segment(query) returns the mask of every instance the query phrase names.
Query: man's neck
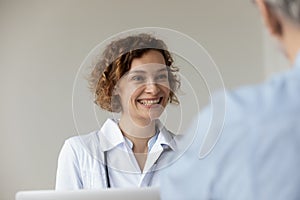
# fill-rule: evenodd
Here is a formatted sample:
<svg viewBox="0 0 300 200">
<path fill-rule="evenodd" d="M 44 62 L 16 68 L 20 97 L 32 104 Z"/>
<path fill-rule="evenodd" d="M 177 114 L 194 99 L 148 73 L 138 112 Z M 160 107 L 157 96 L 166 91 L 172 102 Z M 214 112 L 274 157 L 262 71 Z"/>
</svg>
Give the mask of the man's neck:
<svg viewBox="0 0 300 200">
<path fill-rule="evenodd" d="M 285 23 L 283 28 L 284 32 L 282 38 L 282 44 L 283 44 L 286 55 L 289 60 L 291 64 L 294 64 L 300 50 L 300 27 L 296 26 L 294 23 L 288 22 L 286 23 Z"/>
</svg>

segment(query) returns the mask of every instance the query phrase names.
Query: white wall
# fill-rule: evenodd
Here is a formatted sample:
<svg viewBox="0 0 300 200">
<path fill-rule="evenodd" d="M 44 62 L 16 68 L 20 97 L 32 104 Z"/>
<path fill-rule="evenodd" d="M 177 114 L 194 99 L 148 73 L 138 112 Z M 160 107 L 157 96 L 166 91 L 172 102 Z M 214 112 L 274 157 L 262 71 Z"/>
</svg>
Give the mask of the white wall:
<svg viewBox="0 0 300 200">
<path fill-rule="evenodd" d="M 220 1 L 198 0 L 192 1 L 166 1 L 154 0 L 150 1 L 130 0 L 126 1 L 116 0 L 105 1 L 45 0 L 9 1 L 1 0 L 0 5 L 0 116 L 0 132 L 1 136 L 0 149 L 1 168 L 0 173 L 0 199 L 13 199 L 15 191 L 29 189 L 50 189 L 54 188 L 56 166 L 58 153 L 65 139 L 76 134 L 73 122 L 71 104 L 72 86 L 77 70 L 87 53 L 97 44 L 113 34 L 135 27 L 156 26 L 174 29 L 189 35 L 199 42 L 208 50 L 218 66 L 224 79 L 226 86 L 232 88 L 242 84 L 255 83 L 263 79 L 265 71 L 262 67 L 264 61 L 262 55 L 263 50 L 262 46 L 263 42 L 260 19 L 254 5 L 247 1 L 236 0 Z"/>
</svg>

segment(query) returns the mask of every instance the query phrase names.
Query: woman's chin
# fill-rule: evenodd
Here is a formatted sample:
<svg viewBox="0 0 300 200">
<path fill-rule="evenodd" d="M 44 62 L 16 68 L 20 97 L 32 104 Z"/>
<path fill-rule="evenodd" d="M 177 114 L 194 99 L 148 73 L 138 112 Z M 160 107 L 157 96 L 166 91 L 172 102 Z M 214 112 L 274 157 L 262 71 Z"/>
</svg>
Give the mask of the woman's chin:
<svg viewBox="0 0 300 200">
<path fill-rule="evenodd" d="M 149 124 L 154 120 L 159 119 L 162 114 L 163 110 L 150 110 L 147 112 L 145 112 L 139 115 L 138 118 L 139 122 L 141 120 L 148 124 Z"/>
<path fill-rule="evenodd" d="M 159 108 L 155 109 L 150 109 L 148 114 L 151 120 L 159 119 L 162 114 L 164 110 L 163 108 Z"/>
</svg>

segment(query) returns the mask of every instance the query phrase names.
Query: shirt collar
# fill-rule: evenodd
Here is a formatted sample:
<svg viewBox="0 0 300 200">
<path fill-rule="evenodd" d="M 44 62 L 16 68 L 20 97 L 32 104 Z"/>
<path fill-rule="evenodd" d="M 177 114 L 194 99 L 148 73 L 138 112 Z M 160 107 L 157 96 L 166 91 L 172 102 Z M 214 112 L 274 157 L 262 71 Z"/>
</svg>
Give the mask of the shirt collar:
<svg viewBox="0 0 300 200">
<path fill-rule="evenodd" d="M 174 151 L 178 150 L 177 149 L 177 146 L 175 140 L 175 135 L 166 129 L 160 121 L 161 120 L 157 120 L 156 123 L 156 125 L 159 131 L 159 134 L 157 140 L 162 147 L 165 148 L 170 148 Z"/>
<path fill-rule="evenodd" d="M 107 151 L 117 146 L 122 143 L 124 143 L 124 138 L 122 133 L 120 129 L 116 120 L 112 119 L 107 119 L 103 125 L 99 132 L 100 148 L 103 151 Z"/>
<path fill-rule="evenodd" d="M 120 144 L 125 142 L 125 140 L 116 120 L 112 119 L 107 119 L 105 123 L 103 125 L 99 132 L 100 148 L 103 151 L 107 151 L 112 149 Z M 156 125 L 158 132 L 158 134 L 157 134 L 150 139 L 148 143 L 149 149 L 157 142 L 164 148 L 171 148 L 174 152 L 176 149 L 176 142 L 175 142 L 173 134 L 168 131 L 159 120 L 156 120 Z M 129 146 L 131 142 L 131 141 L 128 142 Z"/>
<path fill-rule="evenodd" d="M 149 153 L 154 144 L 157 140 L 158 136 L 158 132 L 156 132 L 156 134 L 150 138 L 147 144 L 148 144 L 148 151 Z M 131 140 L 129 138 L 125 137 L 124 137 L 126 142 L 130 149 L 134 148 L 133 147 L 133 144 Z"/>
</svg>

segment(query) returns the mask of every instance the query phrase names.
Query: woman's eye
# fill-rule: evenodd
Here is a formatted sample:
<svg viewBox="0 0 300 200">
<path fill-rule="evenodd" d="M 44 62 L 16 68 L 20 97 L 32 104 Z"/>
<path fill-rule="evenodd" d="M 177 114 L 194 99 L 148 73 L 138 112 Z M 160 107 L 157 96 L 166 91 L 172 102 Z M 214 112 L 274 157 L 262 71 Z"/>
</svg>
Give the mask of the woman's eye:
<svg viewBox="0 0 300 200">
<path fill-rule="evenodd" d="M 131 79 L 134 81 L 144 81 L 144 77 L 142 76 L 133 76 Z"/>
<path fill-rule="evenodd" d="M 160 80 L 166 80 L 167 79 L 167 75 L 165 74 L 161 74 L 157 76 L 157 79 Z"/>
</svg>

